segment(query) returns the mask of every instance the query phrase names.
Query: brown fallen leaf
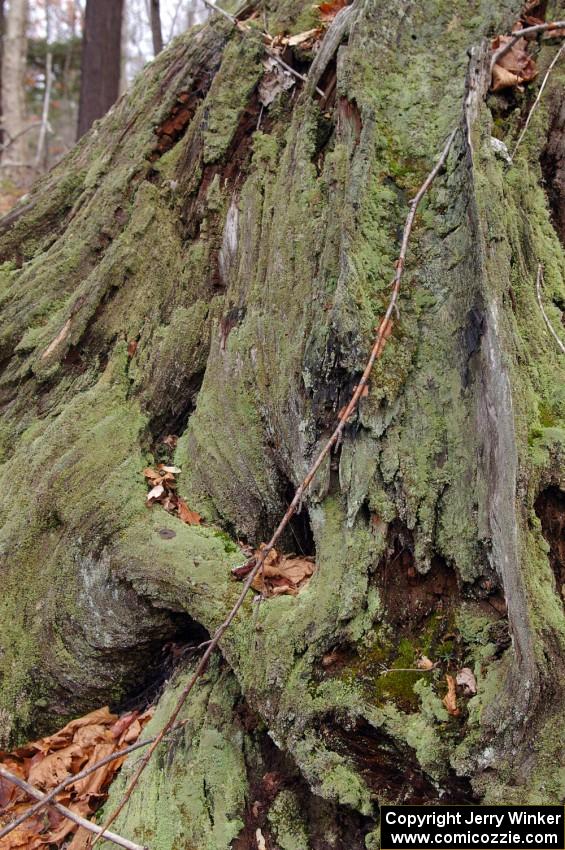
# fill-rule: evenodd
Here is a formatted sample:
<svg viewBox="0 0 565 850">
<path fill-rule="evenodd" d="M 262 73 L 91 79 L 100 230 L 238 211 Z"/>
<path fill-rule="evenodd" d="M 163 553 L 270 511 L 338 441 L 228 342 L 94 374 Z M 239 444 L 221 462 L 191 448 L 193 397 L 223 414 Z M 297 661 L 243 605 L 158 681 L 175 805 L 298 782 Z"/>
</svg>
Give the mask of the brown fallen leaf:
<svg viewBox="0 0 565 850">
<path fill-rule="evenodd" d="M 54 734 L 25 745 L 11 753 L 0 753 L 0 761 L 8 770 L 48 793 L 63 780 L 137 739 L 152 712 L 148 711 L 141 715 L 134 712 L 119 717 L 103 707 L 71 722 Z M 33 850 L 42 847 L 82 850 L 88 846 L 85 842 L 89 835 L 51 808 L 30 819 L 8 834 L 1 842 L 2 850 Z M 57 798 L 62 804 L 85 817 L 92 815 L 104 800 L 110 783 L 123 762 L 122 757 L 100 767 L 90 775 L 68 785 Z M 0 780 L 0 825 L 7 824 L 30 806 L 24 792 L 4 780 Z"/>
<path fill-rule="evenodd" d="M 416 661 L 416 668 L 424 670 L 430 670 L 436 666 L 427 656 L 423 655 Z"/>
<path fill-rule="evenodd" d="M 305 587 L 313 573 L 315 568 L 314 558 L 308 556 L 302 557 L 289 557 L 278 553 L 276 549 L 272 549 L 266 557 L 263 567 L 256 576 L 251 585 L 254 590 L 261 592 L 267 598 L 280 595 L 297 595 L 299 591 Z M 234 576 L 241 579 L 251 570 L 255 562 L 255 557 L 245 565 L 233 571 Z"/>
<path fill-rule="evenodd" d="M 318 10 L 322 21 L 331 22 L 336 16 L 340 10 L 349 4 L 349 0 L 330 0 L 330 2 L 325 2 L 313 7 Z"/>
<path fill-rule="evenodd" d="M 477 693 L 477 686 L 475 677 L 471 669 L 467 667 L 463 667 L 456 675 L 456 683 L 461 686 L 466 694 L 473 695 Z"/>
<path fill-rule="evenodd" d="M 178 515 L 181 520 L 187 524 L 192 525 L 197 525 L 201 524 L 202 520 L 201 516 L 196 512 L 192 511 L 183 499 L 179 497 L 177 501 L 178 503 Z"/>
<path fill-rule="evenodd" d="M 136 340 L 132 340 L 128 342 L 127 351 L 127 353 L 130 358 L 134 357 L 136 353 L 138 345 L 138 343 Z"/>
<path fill-rule="evenodd" d="M 495 64 L 492 71 L 491 91 L 495 92 L 507 88 L 517 86 L 534 79 L 537 74 L 536 63 L 527 52 L 528 44 L 526 38 L 520 38 Z M 493 39 L 491 46 L 494 54 L 501 47 L 512 41 L 513 36 L 498 36 Z"/>
<path fill-rule="evenodd" d="M 146 497 L 146 505 L 151 506 L 158 503 L 168 512 L 177 516 L 183 522 L 190 525 L 200 525 L 203 519 L 197 512 L 191 510 L 184 500 L 178 496 L 176 490 L 177 486 L 176 477 L 182 470 L 176 465 L 168 465 L 161 463 L 156 468 L 148 467 L 143 470 L 143 474 L 151 488 Z M 173 537 L 177 534 L 171 530 L 162 530 L 158 532 L 164 537 Z"/>
<path fill-rule="evenodd" d="M 456 717 L 460 715 L 460 710 L 457 706 L 456 685 L 454 677 L 446 673 L 446 679 L 448 688 L 447 692 L 442 701 L 446 709 L 450 715 Z"/>
</svg>

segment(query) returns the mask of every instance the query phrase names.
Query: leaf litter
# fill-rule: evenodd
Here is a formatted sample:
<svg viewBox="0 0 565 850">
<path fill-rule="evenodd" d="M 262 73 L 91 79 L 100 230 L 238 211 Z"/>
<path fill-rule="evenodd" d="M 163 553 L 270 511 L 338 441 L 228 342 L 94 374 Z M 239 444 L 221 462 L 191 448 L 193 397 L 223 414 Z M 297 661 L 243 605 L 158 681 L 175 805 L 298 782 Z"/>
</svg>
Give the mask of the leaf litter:
<svg viewBox="0 0 565 850">
<path fill-rule="evenodd" d="M 531 82 L 537 76 L 538 72 L 535 60 L 528 54 L 529 41 L 537 38 L 535 33 L 528 36 L 519 38 L 503 56 L 499 57 L 492 69 L 491 91 L 495 92 L 511 88 L 519 88 L 525 83 Z M 545 5 L 539 0 L 529 0 L 525 5 L 520 16 L 513 28 L 514 33 L 527 27 L 540 25 L 545 23 Z M 493 54 L 502 47 L 514 41 L 515 35 L 498 35 L 490 42 Z M 558 38 L 565 35 L 565 29 L 550 26 L 543 34 L 544 39 Z"/>
<path fill-rule="evenodd" d="M 107 706 L 72 721 L 56 733 L 25 745 L 9 753 L 0 752 L 0 761 L 6 769 L 45 793 L 52 790 L 70 775 L 77 774 L 107 756 L 135 742 L 153 713 L 152 708 L 141 714 L 135 710 L 119 716 L 110 712 Z M 2 839 L 2 850 L 36 850 L 45 846 L 75 850 L 87 850 L 90 833 L 48 806 L 22 823 Z M 89 818 L 106 799 L 108 787 L 125 759 L 121 758 L 105 764 L 88 776 L 71 783 L 56 797 L 56 801 L 83 817 Z M 31 805 L 25 792 L 0 776 L 0 827 L 5 826 Z"/>
<path fill-rule="evenodd" d="M 308 583 L 315 570 L 315 558 L 308 556 L 291 556 L 283 555 L 273 548 L 268 554 L 264 561 L 263 568 L 253 580 L 251 587 L 262 594 L 266 598 L 283 595 L 297 595 Z M 232 575 L 239 580 L 243 580 L 253 568 L 256 562 L 256 558 L 264 547 L 263 543 L 257 552 L 243 565 L 232 570 Z"/>
<path fill-rule="evenodd" d="M 177 483 L 176 476 L 182 471 L 178 466 L 160 463 L 156 469 L 148 467 L 142 472 L 150 488 L 146 498 L 146 504 L 150 507 L 158 503 L 167 511 L 176 516 L 183 522 L 189 525 L 200 525 L 202 521 L 201 516 L 190 508 L 187 504 L 176 492 Z"/>
</svg>

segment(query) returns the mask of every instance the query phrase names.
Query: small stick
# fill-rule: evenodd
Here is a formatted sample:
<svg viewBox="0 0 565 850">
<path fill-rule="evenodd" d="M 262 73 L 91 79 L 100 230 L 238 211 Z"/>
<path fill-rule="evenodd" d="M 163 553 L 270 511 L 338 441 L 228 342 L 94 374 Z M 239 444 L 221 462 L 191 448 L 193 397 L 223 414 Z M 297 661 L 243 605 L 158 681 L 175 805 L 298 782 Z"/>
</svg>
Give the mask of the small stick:
<svg viewBox="0 0 565 850">
<path fill-rule="evenodd" d="M 373 347 L 363 373 L 347 406 L 340 416 L 336 428 L 319 453 L 296 492 L 286 512 L 269 541 L 259 553 L 254 566 L 248 575 L 238 598 L 227 617 L 217 629 L 207 647 L 193 675 L 182 691 L 169 719 L 142 759 L 115 811 L 109 816 L 93 843 L 93 847 L 106 830 L 116 819 L 127 803 L 156 748 L 174 724 L 187 698 L 198 679 L 206 670 L 210 657 L 224 634 L 238 613 L 256 576 L 263 567 L 264 561 L 281 536 L 298 507 L 304 494 L 324 460 L 340 437 L 350 417 L 355 410 L 366 386 L 374 364 L 383 351 L 392 329 L 392 318 L 396 308 L 409 240 L 418 205 L 446 161 L 457 130 L 454 130 L 449 136 L 437 162 L 422 184 L 412 202 L 405 222 L 400 251 L 392 286 L 392 291 L 386 312 L 378 327 Z"/>
<path fill-rule="evenodd" d="M 59 803 L 53 801 L 49 804 L 58 811 L 61 815 L 87 830 L 99 836 L 102 832 L 102 828 L 72 811 Z M 43 801 L 46 795 L 19 777 L 9 771 L 0 764 L 0 776 L 23 790 L 31 797 Z M 113 843 L 129 850 L 148 850 L 148 849 L 114 833 L 106 832 L 104 837 Z"/>
<path fill-rule="evenodd" d="M 546 85 L 551 72 L 565 50 L 565 42 L 564 42 L 550 64 L 541 84 L 536 98 L 529 112 L 524 126 L 520 134 L 510 157 L 511 161 L 515 156 L 517 150 L 525 135 L 529 125 L 531 118 L 541 99 L 542 94 Z"/>
<path fill-rule="evenodd" d="M 565 21 L 554 21 L 528 27 L 514 32 L 510 41 L 498 48 L 493 55 L 491 59 L 491 72 L 495 65 L 516 43 L 522 37 L 553 29 L 565 28 Z"/>
<path fill-rule="evenodd" d="M 381 671 L 378 675 L 385 675 L 390 673 L 399 672 L 410 672 L 427 673 L 434 672 L 436 668 L 435 664 L 434 667 L 426 669 L 418 668 L 387 668 Z"/>
<path fill-rule="evenodd" d="M 209 0 L 203 0 L 206 6 L 222 15 L 228 20 L 241 32 L 248 33 L 251 31 L 249 27 L 238 21 L 236 17 Z M 289 65 L 275 52 L 265 45 L 264 48 L 265 52 L 285 70 L 296 78 L 304 83 L 307 81 L 307 77 L 294 69 Z M 320 88 L 316 86 L 316 91 L 321 97 L 325 97 L 325 92 Z M 261 32 L 262 36 L 272 42 L 270 34 L 266 32 Z"/>
<path fill-rule="evenodd" d="M 90 775 L 95 772 L 101 767 L 113 761 L 126 756 L 130 753 L 149 745 L 153 742 L 154 737 L 132 744 L 122 749 L 110 754 L 75 774 L 70 774 L 57 786 L 48 793 L 40 800 L 25 811 L 15 819 L 9 822 L 0 832 L 0 840 L 16 828 L 27 819 L 36 814 L 52 802 L 57 795 L 70 785 Z M 172 731 L 176 731 L 183 724 L 178 724 Z"/>
<path fill-rule="evenodd" d="M 541 285 L 543 278 L 543 266 L 540 262 L 538 269 L 536 283 L 537 299 L 542 315 L 549 330 L 556 342 L 562 353 L 565 354 L 565 346 L 554 329 L 547 315 L 543 306 L 541 294 Z"/>
</svg>

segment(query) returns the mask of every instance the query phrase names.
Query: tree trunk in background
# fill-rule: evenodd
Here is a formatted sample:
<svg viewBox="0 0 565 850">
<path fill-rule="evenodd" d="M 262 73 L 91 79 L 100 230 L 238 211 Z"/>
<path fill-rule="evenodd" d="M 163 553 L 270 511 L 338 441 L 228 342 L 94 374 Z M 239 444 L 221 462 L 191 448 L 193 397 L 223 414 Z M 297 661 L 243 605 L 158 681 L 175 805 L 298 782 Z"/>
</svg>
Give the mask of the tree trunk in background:
<svg viewBox="0 0 565 850">
<path fill-rule="evenodd" d="M 121 61 L 121 39 L 123 8 L 123 0 L 87 0 L 86 6 L 83 42 L 82 69 L 78 124 L 78 138 L 86 133 L 94 121 L 102 117 L 115 102 L 119 92 Z"/>
<path fill-rule="evenodd" d="M 111 114 L 47 176 L 0 228 L 0 683 L 0 746 L 51 730 L 70 716 L 104 704 L 129 707 L 148 693 L 161 693 L 151 731 L 162 724 L 195 663 L 190 651 L 224 619 L 240 589 L 229 573 L 246 559 L 241 540 L 257 546 L 268 537 L 356 384 L 387 301 L 408 205 L 453 128 L 459 128 L 447 164 L 417 213 L 394 331 L 340 447 L 320 472 L 282 548 L 316 557 L 316 572 L 302 593 L 245 604 L 182 715 L 188 725 L 157 754 L 115 828 L 140 843 L 168 850 L 182 846 L 250 850 L 261 828 L 269 850 L 359 850 L 378 846 L 378 802 L 555 802 L 562 798 L 565 641 L 563 540 L 565 421 L 563 361 L 535 300 L 538 263 L 544 263 L 544 308 L 561 336 L 565 254 L 552 220 L 563 198 L 544 194 L 555 158 L 555 107 L 562 103 L 565 68 L 557 65 L 513 166 L 506 162 L 492 136 L 512 146 L 558 43 L 544 39 L 536 53 L 540 76 L 527 90 L 488 95 L 488 36 L 511 29 L 522 2 L 502 0 L 478 6 L 465 0 L 389 0 L 350 6 L 335 19 L 316 54 L 288 51 L 309 79 L 290 88 L 266 64 L 260 35 L 244 35 L 218 17 L 179 39 L 146 68 Z M 179 493 L 206 523 L 190 527 L 158 506 L 147 509 L 144 467 L 167 461 L 180 466 Z M 311 0 L 271 0 L 268 26 L 274 35 L 313 26 Z M 465 667 L 470 687 L 458 686 L 458 713 L 446 710 L 447 684 Z M 436 666 L 425 672 L 416 667 L 422 655 Z M 275 90 L 275 100 L 262 107 L 261 93 Z"/>
<path fill-rule="evenodd" d="M 0 0 L 0 38 L 1 36 L 0 45 L 0 147 L 4 144 L 5 136 L 3 126 L 4 118 L 2 104 L 2 75 L 3 57 L 5 33 L 5 0 Z"/>
<path fill-rule="evenodd" d="M 150 18 L 152 37 L 154 55 L 156 56 L 163 50 L 163 41 L 161 20 L 160 11 L 160 4 L 159 0 L 150 0 Z"/>
<path fill-rule="evenodd" d="M 8 8 L 2 58 L 2 91 L 3 125 L 9 147 L 3 152 L 2 161 L 8 167 L 4 169 L 4 175 L 12 176 L 17 183 L 26 176 L 26 169 L 21 167 L 27 163 L 28 151 L 28 140 L 24 132 L 26 125 L 25 90 L 25 79 L 27 44 L 26 34 L 28 5 L 26 0 L 12 0 Z M 13 167 L 8 165 L 14 163 Z"/>
</svg>

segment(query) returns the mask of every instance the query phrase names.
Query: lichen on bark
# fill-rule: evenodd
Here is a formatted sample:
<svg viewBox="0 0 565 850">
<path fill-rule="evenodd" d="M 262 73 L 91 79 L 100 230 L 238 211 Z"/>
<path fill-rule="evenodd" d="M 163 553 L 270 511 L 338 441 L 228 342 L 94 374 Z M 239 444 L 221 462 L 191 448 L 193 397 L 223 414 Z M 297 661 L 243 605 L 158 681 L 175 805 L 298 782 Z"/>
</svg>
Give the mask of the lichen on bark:
<svg viewBox="0 0 565 850">
<path fill-rule="evenodd" d="M 501 801 L 553 802 L 564 794 L 557 771 L 564 643 L 563 602 L 544 534 L 552 525 L 540 509 L 539 493 L 564 487 L 562 364 L 535 302 L 537 262 L 544 263 L 549 309 L 557 320 L 563 303 L 564 256 L 544 193 L 539 156 L 551 122 L 548 109 L 535 115 L 538 144 L 528 141 L 514 167 L 497 158 L 490 138 L 516 135 L 514 120 L 497 118 L 502 104 L 478 91 L 474 110 L 462 115 L 469 47 L 485 60 L 484 37 L 512 25 L 519 3 L 400 2 L 359 3 L 322 83 L 336 73 L 336 98 L 325 105 L 297 84 L 262 111 L 256 90 L 263 71 L 261 42 L 215 20 L 181 37 L 145 70 L 133 88 L 0 228 L 0 325 L 2 625 L 0 629 L 0 737 L 5 745 L 107 701 L 117 706 L 141 690 L 160 663 L 162 646 L 178 635 L 198 642 L 221 622 L 238 594 L 229 569 L 244 560 L 240 541 L 258 545 L 271 531 L 358 379 L 388 293 L 406 208 L 451 127 L 461 127 L 446 167 L 423 204 L 412 239 L 399 320 L 341 448 L 323 468 L 284 542 L 284 548 L 316 555 L 316 573 L 300 595 L 247 603 L 221 643 L 221 654 L 185 709 L 187 729 L 161 748 L 119 824 L 124 832 L 161 850 L 183 841 L 188 847 L 244 850 L 258 826 L 284 850 L 349 846 L 376 846 L 376 802 Z M 180 494 L 206 519 L 203 527 L 188 527 L 160 509 L 146 509 L 143 467 L 171 455 L 161 439 L 176 433 Z M 463 666 L 474 670 L 478 694 L 460 700 L 462 715 L 450 717 L 443 704 L 445 677 Z M 279 3 L 269 26 L 296 32 L 312 11 L 306 2 Z M 153 725 L 163 721 L 191 665 L 164 688 Z M 178 135 L 166 139 L 163 127 L 182 94 L 189 118 Z M 439 663 L 435 673 L 406 671 L 423 653 Z"/>
</svg>

